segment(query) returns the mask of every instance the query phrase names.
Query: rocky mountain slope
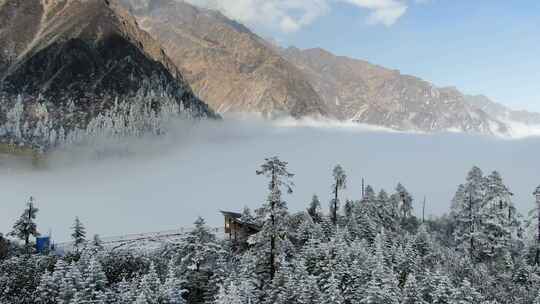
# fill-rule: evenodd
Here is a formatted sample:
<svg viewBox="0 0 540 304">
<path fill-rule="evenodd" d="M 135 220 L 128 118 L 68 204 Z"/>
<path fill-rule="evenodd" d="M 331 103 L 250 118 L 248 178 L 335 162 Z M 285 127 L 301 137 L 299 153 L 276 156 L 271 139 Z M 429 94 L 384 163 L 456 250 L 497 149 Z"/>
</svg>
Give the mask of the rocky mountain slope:
<svg viewBox="0 0 540 304">
<path fill-rule="evenodd" d="M 336 56 L 321 49 L 301 50 L 295 48 L 281 49 L 262 39 L 240 24 L 227 18 L 218 12 L 196 7 L 179 0 L 122 0 L 143 27 L 158 39 L 178 67 L 182 70 L 197 93 L 219 112 L 257 112 L 267 114 L 283 113 L 298 117 L 314 115 L 334 119 L 352 121 L 388 127 L 394 129 L 430 132 L 447 130 L 489 134 L 505 134 L 509 132 L 507 125 L 481 108 L 468 102 L 466 96 L 454 88 L 438 88 L 426 81 L 359 60 Z"/>
<path fill-rule="evenodd" d="M 467 102 L 479 108 L 491 116 L 496 118 L 502 121 L 509 122 L 515 122 L 520 123 L 526 125 L 540 125 L 540 113 L 529 112 L 522 110 L 513 110 L 501 104 L 494 101 L 483 95 L 466 95 L 465 97 Z"/>
<path fill-rule="evenodd" d="M 4 142 L 33 144 L 43 146 L 49 141 L 54 142 L 76 129 L 92 132 L 105 128 L 113 129 L 113 133 L 137 130 L 151 125 L 155 128 L 157 114 L 179 114 L 197 118 L 217 116 L 207 105 L 196 97 L 182 75 L 157 42 L 147 33 L 139 28 L 136 20 L 113 0 L 0 0 L 0 137 Z M 89 125 L 94 129 L 88 131 Z"/>
<path fill-rule="evenodd" d="M 301 69 L 323 99 L 333 115 L 339 119 L 389 127 L 395 129 L 424 131 L 428 132 L 449 130 L 488 134 L 501 133 L 507 133 L 508 129 L 506 125 L 477 107 L 468 103 L 464 95 L 454 88 L 438 88 L 428 82 L 413 76 L 403 75 L 397 70 L 392 70 L 377 66 L 365 61 L 334 55 L 322 49 L 314 49 L 302 50 L 295 48 L 282 49 L 282 55 Z"/>
<path fill-rule="evenodd" d="M 218 112 L 256 112 L 271 116 L 282 113 L 296 117 L 327 115 L 327 111 L 320 97 L 298 69 L 269 47 L 267 43 L 244 26 L 223 16 L 218 12 L 195 7 L 182 1 L 168 0 L 123 0 L 123 2 L 136 17 L 142 27 L 154 36 L 163 46 L 167 53 L 182 72 L 197 94 Z"/>
</svg>

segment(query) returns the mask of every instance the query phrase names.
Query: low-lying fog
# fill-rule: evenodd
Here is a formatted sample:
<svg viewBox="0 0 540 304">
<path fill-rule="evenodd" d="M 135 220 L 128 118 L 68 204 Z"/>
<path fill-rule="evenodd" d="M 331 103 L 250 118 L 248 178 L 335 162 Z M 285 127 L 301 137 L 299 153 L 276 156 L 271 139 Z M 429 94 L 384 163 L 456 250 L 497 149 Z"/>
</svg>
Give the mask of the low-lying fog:
<svg viewBox="0 0 540 304">
<path fill-rule="evenodd" d="M 485 171 L 499 170 L 515 195 L 514 200 L 522 212 L 526 212 L 533 207 L 532 191 L 540 182 L 539 160 L 540 138 L 508 140 L 459 134 L 426 135 L 394 133 L 360 127 L 342 126 L 296 126 L 292 124 L 241 119 L 222 122 L 202 122 L 196 125 L 182 123 L 168 136 L 157 139 L 144 139 L 118 144 L 98 144 L 99 153 L 77 150 L 58 152 L 51 156 L 45 169 L 31 169 L 19 162 L 0 158 L 0 232 L 7 233 L 22 210 L 29 196 L 35 196 L 39 209 L 38 222 L 41 232 L 46 233 L 51 230 L 56 241 L 68 240 L 74 216 L 79 216 L 87 227 L 89 235 L 96 233 L 106 236 L 174 229 L 191 225 L 198 215 L 204 216 L 211 225 L 219 226 L 223 223 L 219 210 L 241 210 L 244 205 L 255 208 L 265 200 L 267 191 L 265 178 L 255 175 L 255 171 L 265 158 L 276 155 L 289 162 L 291 172 L 295 173 L 295 194 L 285 196 L 291 210 L 296 211 L 305 208 L 314 194 L 318 194 L 325 207 L 330 198 L 331 172 L 334 165 L 339 163 L 346 169 L 348 176 L 348 188 L 341 198 L 359 199 L 361 191 L 361 178 L 378 189 L 392 190 L 400 181 L 413 193 L 418 213 L 424 196 L 427 196 L 427 214 L 441 214 L 447 210 L 457 185 L 463 181 L 468 170 L 476 163 Z"/>
</svg>

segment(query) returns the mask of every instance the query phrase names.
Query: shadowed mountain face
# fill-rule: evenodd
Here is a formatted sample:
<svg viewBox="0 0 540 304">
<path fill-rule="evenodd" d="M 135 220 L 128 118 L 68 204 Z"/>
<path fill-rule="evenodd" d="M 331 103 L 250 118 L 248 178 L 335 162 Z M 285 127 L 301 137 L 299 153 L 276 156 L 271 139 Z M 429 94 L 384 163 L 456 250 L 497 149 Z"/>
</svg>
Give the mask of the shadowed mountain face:
<svg viewBox="0 0 540 304">
<path fill-rule="evenodd" d="M 78 127 L 83 128 L 92 119 L 109 110 L 118 102 L 132 103 L 135 97 L 142 99 L 150 95 L 150 108 L 160 109 L 163 95 L 177 104 L 179 111 L 191 117 L 216 117 L 213 111 L 193 94 L 191 89 L 180 73 L 155 40 L 138 27 L 136 20 L 112 0 L 1 0 L 0 5 L 0 87 L 2 95 L 0 123 L 8 121 L 7 114 L 15 96 L 22 96 L 26 120 L 32 124 L 36 119 L 33 108 L 44 107 L 53 128 L 63 127 L 67 129 Z M 68 112 L 74 114 L 70 117 L 65 117 Z M 70 111 L 65 110 L 69 105 Z"/>
<path fill-rule="evenodd" d="M 485 134 L 504 133 L 508 131 L 507 126 L 478 108 L 466 102 L 464 95 L 454 88 L 437 88 L 432 84 L 416 77 L 401 74 L 397 71 L 388 69 L 360 60 L 337 56 L 321 49 L 300 50 L 295 47 L 282 50 L 283 56 L 300 68 L 325 101 L 328 108 L 332 110 L 332 114 L 340 119 L 384 126 L 404 130 L 433 131 L 452 130 Z"/>
<path fill-rule="evenodd" d="M 206 101 L 218 112 L 256 112 L 271 116 L 282 113 L 296 117 L 326 115 L 328 114 L 323 102 L 311 85 L 297 68 L 283 58 L 263 40 L 241 24 L 226 18 L 218 12 L 197 8 L 184 2 L 171 0 L 121 0 L 136 17 L 142 27 L 154 36 L 163 46 L 198 95 Z"/>
</svg>

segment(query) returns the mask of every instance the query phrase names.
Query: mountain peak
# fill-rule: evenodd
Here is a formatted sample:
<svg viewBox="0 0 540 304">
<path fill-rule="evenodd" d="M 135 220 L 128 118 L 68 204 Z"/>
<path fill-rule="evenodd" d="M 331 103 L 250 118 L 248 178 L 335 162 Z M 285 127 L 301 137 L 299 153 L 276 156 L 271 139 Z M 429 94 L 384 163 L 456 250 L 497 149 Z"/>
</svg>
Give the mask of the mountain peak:
<svg viewBox="0 0 540 304">
<path fill-rule="evenodd" d="M 244 26 L 220 14 L 197 8 L 187 3 L 167 0 L 122 0 L 129 10 L 133 12 L 143 28 L 147 29 L 160 42 L 193 87 L 195 92 L 219 112 L 255 112 L 270 116 L 285 114 L 300 117 L 308 115 L 318 116 L 327 114 L 324 104 L 311 85 L 297 68 L 282 57 L 275 47 L 250 31 Z"/>
<path fill-rule="evenodd" d="M 23 119 L 37 126 L 39 118 L 33 117 L 31 109 L 45 106 L 51 124 L 50 128 L 70 130 L 83 129 L 94 119 L 105 116 L 120 102 L 128 104 L 151 102 L 152 109 L 159 110 L 163 102 L 176 104 L 182 112 L 189 112 L 189 116 L 202 117 L 215 117 L 214 112 L 195 96 L 181 74 L 158 43 L 147 33 L 139 28 L 137 21 L 122 7 L 112 0 L 27 0 L 23 1 L 5 0 L 0 7 L 0 20 L 8 21 L 0 24 L 0 54 L 9 54 L 1 57 L 0 80 L 0 94 L 13 103 L 16 95 L 23 96 L 23 106 L 27 114 Z M 2 111 L 9 111 L 9 106 L 4 105 Z M 0 127 L 4 120 L 0 112 Z M 12 133 L 7 140 L 14 141 Z M 75 112 L 72 116 L 65 113 Z"/>
</svg>

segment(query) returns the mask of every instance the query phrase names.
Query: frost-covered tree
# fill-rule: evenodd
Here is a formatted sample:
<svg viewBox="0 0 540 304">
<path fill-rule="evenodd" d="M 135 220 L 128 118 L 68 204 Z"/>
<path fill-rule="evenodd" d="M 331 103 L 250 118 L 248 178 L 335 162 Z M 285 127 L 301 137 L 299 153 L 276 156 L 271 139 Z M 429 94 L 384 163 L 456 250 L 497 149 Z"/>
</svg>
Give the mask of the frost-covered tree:
<svg viewBox="0 0 540 304">
<path fill-rule="evenodd" d="M 20 217 L 13 226 L 13 229 L 10 235 L 18 238 L 24 241 L 26 247 L 30 246 L 29 245 L 31 236 L 35 237 L 39 236 L 39 234 L 35 220 L 39 209 L 35 207 L 34 198 L 31 196 L 26 204 L 26 208 L 23 212 Z"/>
<path fill-rule="evenodd" d="M 6 258 L 8 258 L 7 257 L 9 253 L 9 245 L 8 240 L 4 237 L 2 233 L 0 233 L 0 262 Z"/>
<path fill-rule="evenodd" d="M 432 304 L 450 304 L 454 293 L 455 292 L 449 278 L 445 275 L 440 275 L 438 279 L 438 283 L 432 295 L 433 300 Z"/>
<path fill-rule="evenodd" d="M 333 199 L 332 199 L 330 204 L 330 208 L 332 223 L 336 226 L 338 222 L 338 213 L 340 201 L 339 200 L 339 191 L 346 188 L 346 184 L 347 176 L 344 170 L 340 165 L 336 165 L 334 168 L 332 173 L 334 181 L 332 188 Z"/>
<path fill-rule="evenodd" d="M 248 303 L 242 296 L 240 289 L 234 282 L 229 282 L 231 283 L 227 286 L 221 286 L 221 287 L 216 298 L 215 304 L 246 304 Z"/>
<path fill-rule="evenodd" d="M 287 170 L 287 162 L 281 161 L 278 157 L 266 158 L 260 169 L 256 171 L 257 175 L 267 176 L 270 180 L 268 185 L 269 193 L 266 203 L 257 211 L 261 226 L 261 230 L 253 238 L 256 250 L 261 254 L 261 258 L 266 259 L 268 267 L 267 271 L 270 281 L 273 279 L 277 270 L 277 257 L 283 254 L 286 249 L 286 244 L 289 240 L 289 232 L 288 221 L 289 215 L 286 202 L 282 198 L 282 189 L 291 194 L 294 184 L 290 181 L 294 175 Z"/>
<path fill-rule="evenodd" d="M 101 264 L 96 256 L 92 256 L 88 262 L 88 266 L 84 269 L 83 273 L 84 273 L 83 281 L 81 285 L 81 292 L 80 296 L 82 300 L 87 301 L 96 301 L 101 300 L 104 296 L 104 292 L 108 283 L 108 281 Z"/>
<path fill-rule="evenodd" d="M 52 275 L 48 273 L 44 273 L 41 277 L 40 283 L 36 290 L 36 303 L 41 304 L 51 304 L 55 303 L 58 296 L 58 292 L 59 288 L 58 284 L 54 280 Z"/>
<path fill-rule="evenodd" d="M 426 304 L 426 303 L 422 297 L 422 294 L 415 277 L 412 273 L 407 278 L 405 285 L 403 289 L 403 292 L 401 304 Z"/>
<path fill-rule="evenodd" d="M 535 206 L 530 212 L 530 214 L 532 218 L 532 220 L 535 220 L 535 238 L 534 242 L 535 254 L 535 265 L 540 265 L 540 186 L 538 186 L 535 190 L 533 194 L 534 195 L 536 200 L 535 205 Z"/>
<path fill-rule="evenodd" d="M 322 287 L 324 294 L 322 298 L 320 303 L 327 304 L 344 304 L 345 302 L 342 291 L 340 288 L 340 284 L 334 273 L 331 273 L 329 278 Z M 371 302 L 365 302 L 368 303 L 373 303 Z"/>
<path fill-rule="evenodd" d="M 139 287 L 140 295 L 144 295 L 148 304 L 157 304 L 162 295 L 162 283 L 157 273 L 154 263 L 151 263 L 149 269 L 147 273 L 143 275 L 139 283 Z"/>
<path fill-rule="evenodd" d="M 308 209 L 307 208 L 308 213 L 312 218 L 315 223 L 321 223 L 323 215 L 320 201 L 317 195 L 314 194 L 311 202 Z"/>
<path fill-rule="evenodd" d="M 125 278 L 116 285 L 117 300 L 119 304 L 130 304 L 135 302 L 137 298 L 139 290 L 138 290 L 137 286 L 133 286 L 136 285 L 130 282 L 128 282 Z"/>
<path fill-rule="evenodd" d="M 103 248 L 103 243 L 99 235 L 95 233 L 92 239 L 92 246 L 96 248 L 101 249 Z"/>
<path fill-rule="evenodd" d="M 517 237 L 518 231 L 520 225 L 517 212 L 511 200 L 512 194 L 504 184 L 502 178 L 498 172 L 494 171 L 486 179 L 487 184 L 484 202 L 479 215 L 481 219 L 480 225 L 479 244 L 482 249 L 481 255 L 488 257 L 502 257 L 512 244 L 512 239 Z"/>
<path fill-rule="evenodd" d="M 217 243 L 216 236 L 206 224 L 205 220 L 200 216 L 194 223 L 194 229 L 185 236 L 182 250 L 184 254 L 181 260 L 183 265 L 184 265 L 188 268 L 199 272 L 205 264 L 214 260 L 220 248 L 219 244 Z"/>
<path fill-rule="evenodd" d="M 167 304 L 185 304 L 186 302 L 184 298 L 183 299 L 183 294 L 187 292 L 183 287 L 184 281 L 178 277 L 177 268 L 173 259 L 169 263 L 167 276 L 161 290 L 162 299 L 162 303 Z"/>
<path fill-rule="evenodd" d="M 396 195 L 398 196 L 401 203 L 400 205 L 400 209 L 402 218 L 406 219 L 412 215 L 413 205 L 413 199 L 412 197 L 405 187 L 400 183 L 399 182 L 396 188 Z"/>
<path fill-rule="evenodd" d="M 462 283 L 460 287 L 455 289 L 452 295 L 449 303 L 454 304 L 469 304 L 482 303 L 483 299 L 482 295 L 473 287 L 471 285 L 469 281 L 465 279 Z"/>
<path fill-rule="evenodd" d="M 465 184 L 459 186 L 452 203 L 452 216 L 455 222 L 455 235 L 456 241 L 460 247 L 465 249 L 472 257 L 477 255 L 478 245 L 478 237 L 481 219 L 480 212 L 484 202 L 484 196 L 486 189 L 486 180 L 481 169 L 477 167 L 473 167 L 469 172 Z"/>
<path fill-rule="evenodd" d="M 399 291 L 393 270 L 386 265 L 385 257 L 383 251 L 385 246 L 384 244 L 383 235 L 379 234 L 376 239 L 373 250 L 372 262 L 373 268 L 370 280 L 365 288 L 365 298 L 360 302 L 366 304 L 390 304 L 399 303 L 400 296 Z"/>
<path fill-rule="evenodd" d="M 74 245 L 78 252 L 79 251 L 79 247 L 85 243 L 86 243 L 86 230 L 84 226 L 80 220 L 79 217 L 76 217 L 74 223 L 73 228 L 72 226 L 73 231 L 71 235 L 74 242 Z"/>
</svg>

